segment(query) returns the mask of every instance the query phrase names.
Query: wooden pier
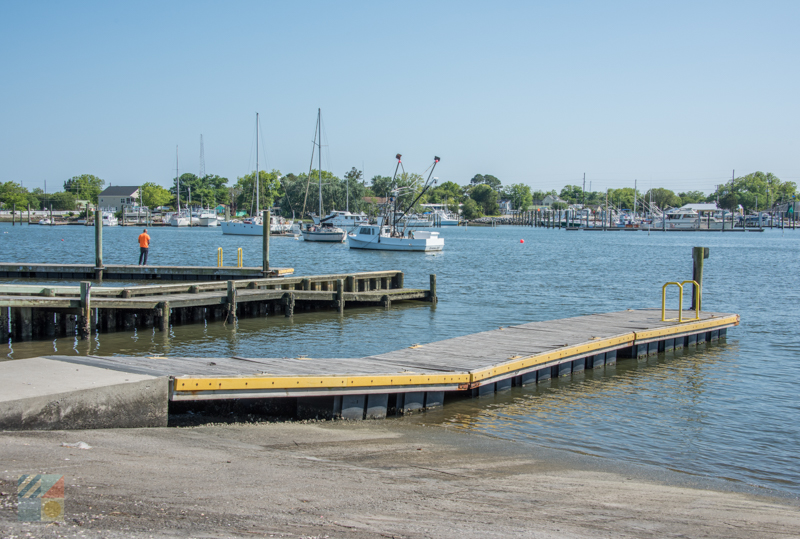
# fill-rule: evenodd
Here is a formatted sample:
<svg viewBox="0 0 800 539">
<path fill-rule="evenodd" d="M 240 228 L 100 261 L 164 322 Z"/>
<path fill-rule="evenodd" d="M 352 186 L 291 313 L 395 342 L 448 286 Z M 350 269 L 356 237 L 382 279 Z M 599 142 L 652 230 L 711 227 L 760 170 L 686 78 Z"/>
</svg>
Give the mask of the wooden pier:
<svg viewBox="0 0 800 539">
<path fill-rule="evenodd" d="M 79 286 L 0 285 L 0 339 L 18 341 L 48 339 L 78 335 L 84 339 L 94 333 L 106 333 L 156 327 L 166 332 L 170 325 L 216 321 L 234 322 L 238 318 L 266 316 L 280 314 L 290 318 L 298 310 L 334 309 L 342 312 L 346 305 L 372 305 L 390 308 L 393 302 L 412 300 L 436 302 L 436 276 L 431 274 L 429 290 L 404 288 L 404 274 L 398 270 L 345 274 L 258 278 L 240 278 L 236 280 L 119 287 L 93 287 L 86 281 Z M 138 266 L 120 266 L 122 272 Z M 253 268 L 239 268 L 248 271 Z"/>
<path fill-rule="evenodd" d="M 101 267 L 91 264 L 50 264 L 0 263 L 0 278 L 27 279 L 34 279 L 50 281 L 112 280 L 128 281 L 143 280 L 168 281 L 224 281 L 238 279 L 249 279 L 273 276 L 283 276 L 294 272 L 293 268 L 278 268 L 272 267 L 266 272 L 260 267 L 176 266 L 105 265 Z"/>
<path fill-rule="evenodd" d="M 696 346 L 725 337 L 728 328 L 739 324 L 739 315 L 703 311 L 695 321 L 662 321 L 661 309 L 645 309 L 590 315 L 560 320 L 523 324 L 412 347 L 384 354 L 354 359 L 268 358 L 170 358 L 53 356 L 53 360 L 168 380 L 168 400 L 173 401 L 214 401 L 234 399 L 282 399 L 296 406 L 298 416 L 338 417 L 354 420 L 376 418 L 444 405 L 446 396 L 487 396 L 518 386 L 544 382 L 551 378 L 614 365 L 620 358 L 637 358 Z M 677 311 L 667 311 L 668 318 L 677 318 Z M 686 319 L 695 311 L 685 311 Z"/>
</svg>

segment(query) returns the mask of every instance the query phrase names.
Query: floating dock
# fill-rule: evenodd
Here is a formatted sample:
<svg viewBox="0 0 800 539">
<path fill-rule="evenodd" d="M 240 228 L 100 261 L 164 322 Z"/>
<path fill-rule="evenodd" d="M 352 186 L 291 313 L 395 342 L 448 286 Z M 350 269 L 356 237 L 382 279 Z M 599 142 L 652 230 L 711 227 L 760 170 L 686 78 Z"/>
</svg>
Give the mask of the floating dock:
<svg viewBox="0 0 800 539">
<path fill-rule="evenodd" d="M 171 324 L 203 323 L 210 321 L 225 321 L 232 323 L 239 318 L 277 315 L 294 316 L 296 310 L 334 309 L 342 312 L 346 306 L 380 306 L 388 310 L 393 302 L 414 300 L 436 302 L 436 275 L 430 275 L 430 289 L 404 289 L 404 273 L 399 271 L 378 271 L 346 274 L 258 278 L 240 278 L 236 280 L 188 283 L 184 284 L 113 287 L 93 287 L 84 281 L 80 286 L 0 285 L 0 339 L 16 341 L 40 340 L 79 335 L 84 338 L 92 334 L 152 328 L 167 332 Z"/>
<path fill-rule="evenodd" d="M 137 382 L 151 388 L 160 383 L 167 391 L 151 393 L 174 403 L 182 401 L 215 401 L 235 399 L 277 399 L 296 406 L 297 416 L 338 417 L 355 420 L 379 418 L 443 405 L 447 396 L 486 396 L 518 386 L 538 383 L 557 377 L 612 365 L 622 358 L 636 358 L 698 345 L 726 337 L 727 329 L 739 324 L 739 315 L 725 313 L 701 312 L 698 319 L 686 321 L 695 311 L 684 311 L 684 322 L 668 320 L 679 317 L 677 311 L 667 311 L 664 318 L 661 309 L 644 309 L 583 316 L 559 320 L 523 324 L 412 347 L 384 354 L 353 359 L 266 358 L 199 358 L 56 356 L 46 359 L 61 368 L 68 362 L 78 369 L 109 371 L 145 377 Z M 29 409 L 26 429 L 41 423 L 46 428 L 79 428 L 81 421 L 52 421 L 53 409 L 65 406 L 66 401 L 37 395 L 45 417 L 37 423 L 35 410 Z M 10 363 L 18 364 L 29 360 L 0 363 L 0 375 L 12 388 L 16 384 L 43 383 L 49 372 L 41 367 L 34 370 L 17 368 L 16 379 L 3 372 Z M 2 411 L 14 406 L 0 402 L 0 428 L 12 428 L 17 416 Z M 125 407 L 119 404 L 119 416 L 106 426 L 124 426 L 136 419 L 127 416 Z M 164 403 L 143 404 L 137 401 L 139 409 L 164 410 Z M 150 423 L 167 425 L 165 416 Z"/>
</svg>

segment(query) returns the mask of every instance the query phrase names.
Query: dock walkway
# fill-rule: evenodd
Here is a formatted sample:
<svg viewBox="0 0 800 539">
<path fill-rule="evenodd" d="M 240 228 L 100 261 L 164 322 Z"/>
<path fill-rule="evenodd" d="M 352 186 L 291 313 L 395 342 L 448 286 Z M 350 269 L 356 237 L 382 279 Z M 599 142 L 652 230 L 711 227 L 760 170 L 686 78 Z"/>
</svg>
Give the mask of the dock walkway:
<svg viewBox="0 0 800 539">
<path fill-rule="evenodd" d="M 384 417 L 393 411 L 400 413 L 443 405 L 446 394 L 488 395 L 517 386 L 537 383 L 556 377 L 615 364 L 618 358 L 641 357 L 700 344 L 725 337 L 727 329 L 740 323 L 738 314 L 702 312 L 698 321 L 661 321 L 661 309 L 643 309 L 582 316 L 573 318 L 512 326 L 361 358 L 204 358 L 53 356 L 51 360 L 169 380 L 169 401 L 207 401 L 230 399 L 296 398 L 298 415 L 317 415 L 359 419 Z M 677 318 L 677 311 L 667 311 L 667 318 Z M 695 311 L 683 311 L 688 319 Z"/>
</svg>

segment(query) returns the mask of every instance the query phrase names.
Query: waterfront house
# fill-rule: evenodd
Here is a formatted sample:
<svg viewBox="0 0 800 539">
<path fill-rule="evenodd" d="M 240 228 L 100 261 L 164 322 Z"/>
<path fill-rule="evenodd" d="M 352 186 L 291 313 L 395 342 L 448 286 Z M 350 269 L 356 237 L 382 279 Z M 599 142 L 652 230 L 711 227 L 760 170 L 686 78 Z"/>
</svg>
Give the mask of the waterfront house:
<svg viewBox="0 0 800 539">
<path fill-rule="evenodd" d="M 98 196 L 98 206 L 101 210 L 106 211 L 115 212 L 123 210 L 123 208 L 137 205 L 139 198 L 139 187 L 133 186 L 111 186 L 102 191 Z"/>
</svg>

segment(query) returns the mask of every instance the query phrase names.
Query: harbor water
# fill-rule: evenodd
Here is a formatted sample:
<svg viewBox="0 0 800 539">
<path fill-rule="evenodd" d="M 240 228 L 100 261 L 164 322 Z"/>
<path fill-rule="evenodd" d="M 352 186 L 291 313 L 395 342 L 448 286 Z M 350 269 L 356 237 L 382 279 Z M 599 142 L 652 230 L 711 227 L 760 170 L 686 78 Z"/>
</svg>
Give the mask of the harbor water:
<svg viewBox="0 0 800 539">
<path fill-rule="evenodd" d="M 4 344 L 4 359 L 57 354 L 137 355 L 197 357 L 243 356 L 248 357 L 359 357 L 516 324 L 628 309 L 660 307 L 662 283 L 691 279 L 693 245 L 711 248 L 705 264 L 703 306 L 707 310 L 741 314 L 741 325 L 728 331 L 727 340 L 644 360 L 620 360 L 616 366 L 566 377 L 533 388 L 517 388 L 487 399 L 460 400 L 434 412 L 402 419 L 483 433 L 521 443 L 564 449 L 609 459 L 652 465 L 691 475 L 726 480 L 734 485 L 777 490 L 791 496 L 800 496 L 800 421 L 800 231 L 776 230 L 743 233 L 575 232 L 510 226 L 494 228 L 442 227 L 446 250 L 435 254 L 356 251 L 339 244 L 307 243 L 290 238 L 274 238 L 271 243 L 271 264 L 295 269 L 296 274 L 318 274 L 378 270 L 404 270 L 406 287 L 427 287 L 429 274 L 437 273 L 439 302 L 396 304 L 388 311 L 370 308 L 333 312 L 298 312 L 294 318 L 242 319 L 235 328 L 218 323 L 174 326 L 168 336 L 156 331 L 100 335 L 84 342 L 72 339 Z M 261 237 L 224 236 L 219 229 L 151 228 L 150 265 L 216 265 L 218 246 L 223 248 L 226 265 L 235 265 L 237 249 L 242 247 L 245 266 L 261 265 Z M 77 226 L 15 226 L 0 224 L 3 262 L 92 263 L 94 258 L 93 228 Z M 104 261 L 108 264 L 137 263 L 139 227 L 113 227 L 104 229 Z M 677 306 L 674 288 L 668 306 Z"/>
</svg>

